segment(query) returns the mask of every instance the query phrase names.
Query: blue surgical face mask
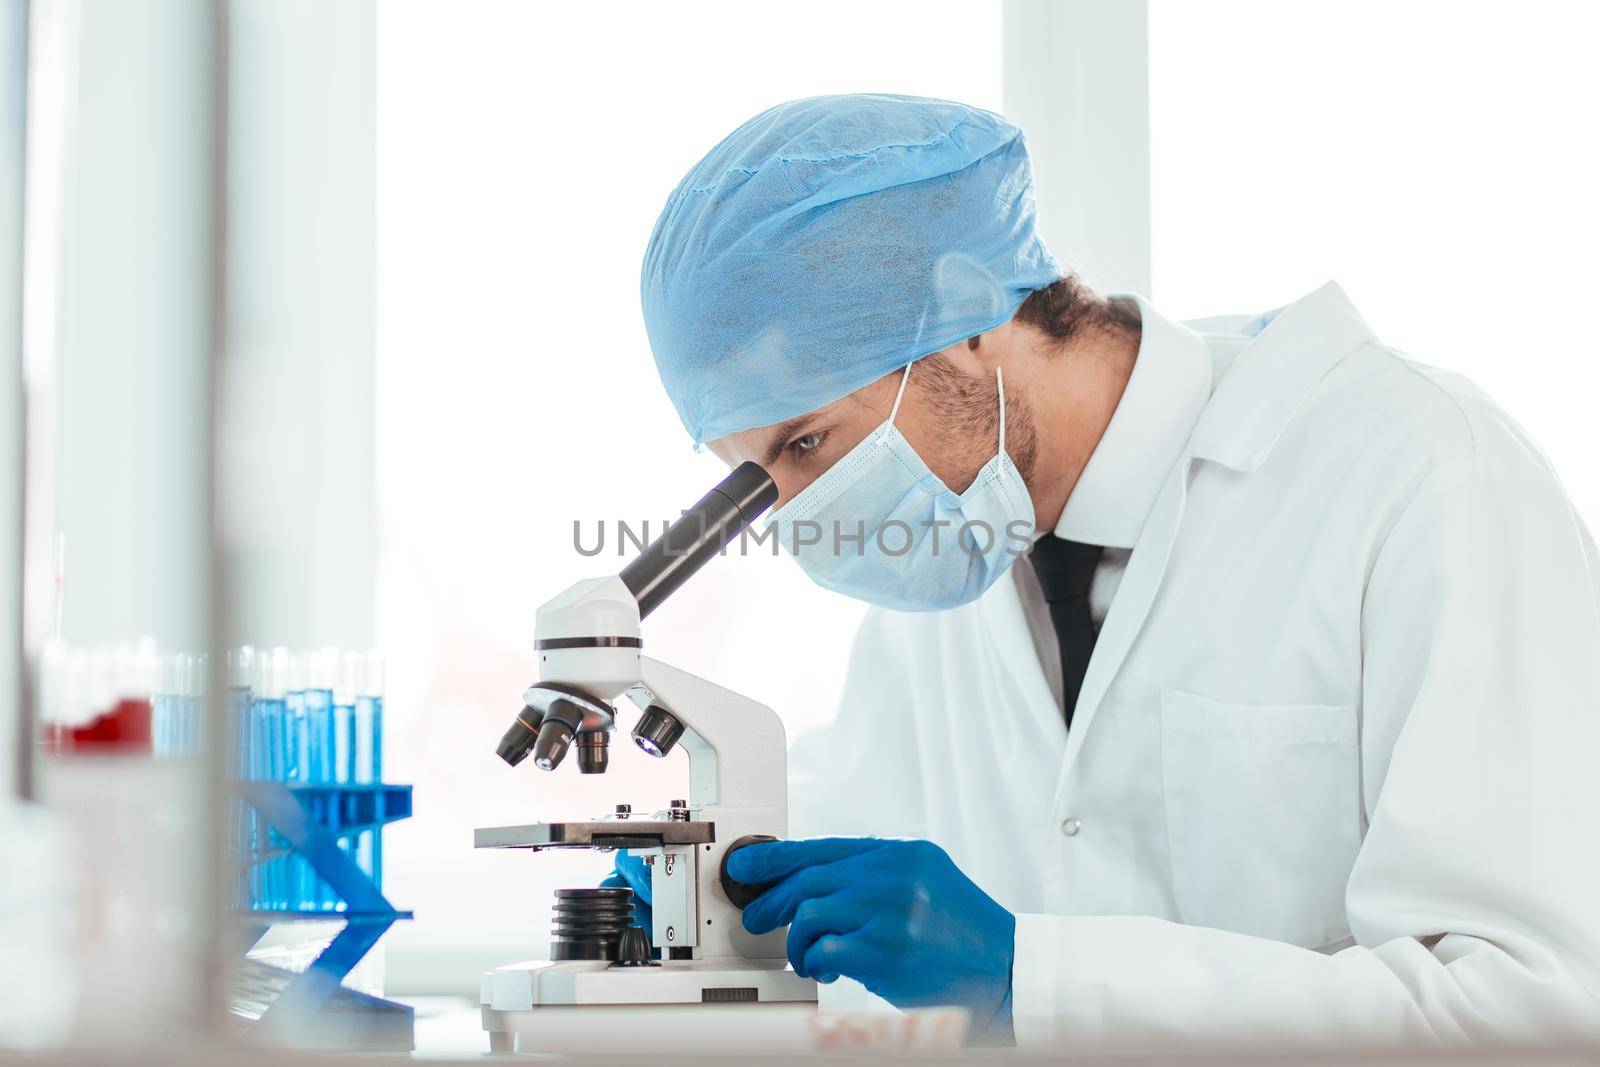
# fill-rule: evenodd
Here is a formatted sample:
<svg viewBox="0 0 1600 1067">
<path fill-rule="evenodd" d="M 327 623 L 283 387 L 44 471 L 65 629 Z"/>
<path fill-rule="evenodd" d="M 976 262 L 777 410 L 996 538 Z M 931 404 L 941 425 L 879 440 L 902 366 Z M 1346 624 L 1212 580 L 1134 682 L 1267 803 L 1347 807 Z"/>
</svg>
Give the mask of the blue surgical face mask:
<svg viewBox="0 0 1600 1067">
<path fill-rule="evenodd" d="M 772 516 L 768 525 L 816 584 L 875 605 L 906 611 L 945 610 L 977 599 L 1033 541 L 1033 503 L 1021 475 L 1005 450 L 1005 410 L 1003 377 L 996 369 L 1000 409 L 998 450 L 965 492 L 957 494 L 934 475 L 894 424 L 911 368 L 908 364 L 888 420 Z"/>
</svg>

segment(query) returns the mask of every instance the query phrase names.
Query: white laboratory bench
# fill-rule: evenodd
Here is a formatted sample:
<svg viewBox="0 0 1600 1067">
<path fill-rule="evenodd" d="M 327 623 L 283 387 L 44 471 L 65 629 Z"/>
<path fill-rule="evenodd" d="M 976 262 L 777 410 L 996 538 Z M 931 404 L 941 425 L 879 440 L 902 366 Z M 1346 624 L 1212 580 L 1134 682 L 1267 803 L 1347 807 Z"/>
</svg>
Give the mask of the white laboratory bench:
<svg viewBox="0 0 1600 1067">
<path fill-rule="evenodd" d="M 236 1045 L 194 1045 L 184 1049 L 108 1052 L 78 1050 L 17 1056 L 0 1050 L 0 1064 L 12 1060 L 41 1065 L 130 1065 L 134 1067 L 185 1067 L 226 1063 L 231 1067 L 283 1064 L 305 1067 L 379 1067 L 424 1061 L 433 1064 L 499 1062 L 562 1058 L 489 1053 L 477 1003 L 467 997 L 394 997 L 414 1007 L 416 1049 L 410 1056 L 379 1054 L 325 1054 L 267 1050 Z M 1386 1067 L 1587 1067 L 1600 1064 L 1600 1048 L 1584 1050 L 1493 1050 L 1453 1053 L 1298 1053 L 1290 1054 L 1222 1052 L 1102 1055 L 974 1049 L 946 1059 L 972 1064 L 995 1063 L 1013 1065 L 1072 1062 L 1090 1067 L 1134 1067 L 1139 1064 L 1268 1067 L 1283 1065 Z M 773 1056 L 762 1061 L 776 1065 L 881 1064 L 888 1058 L 914 1063 L 914 1058 L 879 1055 Z M 707 1063 L 748 1063 L 749 1056 L 674 1056 L 667 1052 L 648 1061 L 666 1067 L 702 1067 Z M 641 1057 L 581 1057 L 585 1064 L 639 1066 Z"/>
</svg>

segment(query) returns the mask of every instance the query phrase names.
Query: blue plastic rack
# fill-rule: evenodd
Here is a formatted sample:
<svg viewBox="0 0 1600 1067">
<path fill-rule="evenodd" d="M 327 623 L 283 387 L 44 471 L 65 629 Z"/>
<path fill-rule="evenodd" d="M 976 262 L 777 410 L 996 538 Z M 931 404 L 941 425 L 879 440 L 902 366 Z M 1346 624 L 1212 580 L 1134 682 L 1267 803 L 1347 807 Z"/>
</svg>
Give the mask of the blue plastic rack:
<svg viewBox="0 0 1600 1067">
<path fill-rule="evenodd" d="M 246 964 L 235 990 L 248 989 L 246 999 L 265 1005 L 251 1026 L 264 1039 L 297 1045 L 413 1049 L 413 1015 L 411 1007 L 343 988 L 343 979 L 396 921 L 413 917 L 410 911 L 397 911 L 340 843 L 340 835 L 352 839 L 412 814 L 412 787 L 383 784 L 303 784 L 243 779 L 232 784 L 238 796 L 292 852 L 298 853 L 345 905 L 341 911 L 235 909 L 236 920 L 244 926 L 248 949 L 277 923 L 343 921 L 344 927 L 304 971 L 297 973 L 258 963 Z M 267 863 L 286 854 L 281 850 L 248 851 L 239 859 L 246 865 Z M 327 813 L 337 819 L 337 834 L 313 813 Z"/>
</svg>

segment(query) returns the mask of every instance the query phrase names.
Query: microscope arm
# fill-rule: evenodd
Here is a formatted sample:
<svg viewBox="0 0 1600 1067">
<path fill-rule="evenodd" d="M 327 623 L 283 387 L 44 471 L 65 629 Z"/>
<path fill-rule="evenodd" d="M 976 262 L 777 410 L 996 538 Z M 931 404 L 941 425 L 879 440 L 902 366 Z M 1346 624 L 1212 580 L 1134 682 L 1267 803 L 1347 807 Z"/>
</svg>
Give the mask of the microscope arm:
<svg viewBox="0 0 1600 1067">
<path fill-rule="evenodd" d="M 641 657 L 641 681 L 626 694 L 646 715 L 653 706 L 670 711 L 686 725 L 678 744 L 690 755 L 689 803 L 691 807 L 734 806 L 764 813 L 769 824 L 779 826 L 779 834 L 786 825 L 787 805 L 785 735 L 780 718 L 770 709 L 729 690 L 649 657 Z M 719 758 L 722 752 L 739 754 L 737 759 Z"/>
</svg>

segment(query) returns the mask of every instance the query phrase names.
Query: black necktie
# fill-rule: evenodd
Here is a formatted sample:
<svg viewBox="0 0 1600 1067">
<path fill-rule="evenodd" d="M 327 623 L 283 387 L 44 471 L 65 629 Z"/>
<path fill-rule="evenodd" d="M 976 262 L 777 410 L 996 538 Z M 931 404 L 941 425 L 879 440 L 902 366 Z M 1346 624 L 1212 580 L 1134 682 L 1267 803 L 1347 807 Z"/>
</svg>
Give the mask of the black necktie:
<svg viewBox="0 0 1600 1067">
<path fill-rule="evenodd" d="M 1063 711 L 1069 728 L 1097 635 L 1089 604 L 1089 591 L 1103 548 L 1067 540 L 1048 533 L 1035 543 L 1031 556 L 1059 643 L 1063 685 Z"/>
</svg>

